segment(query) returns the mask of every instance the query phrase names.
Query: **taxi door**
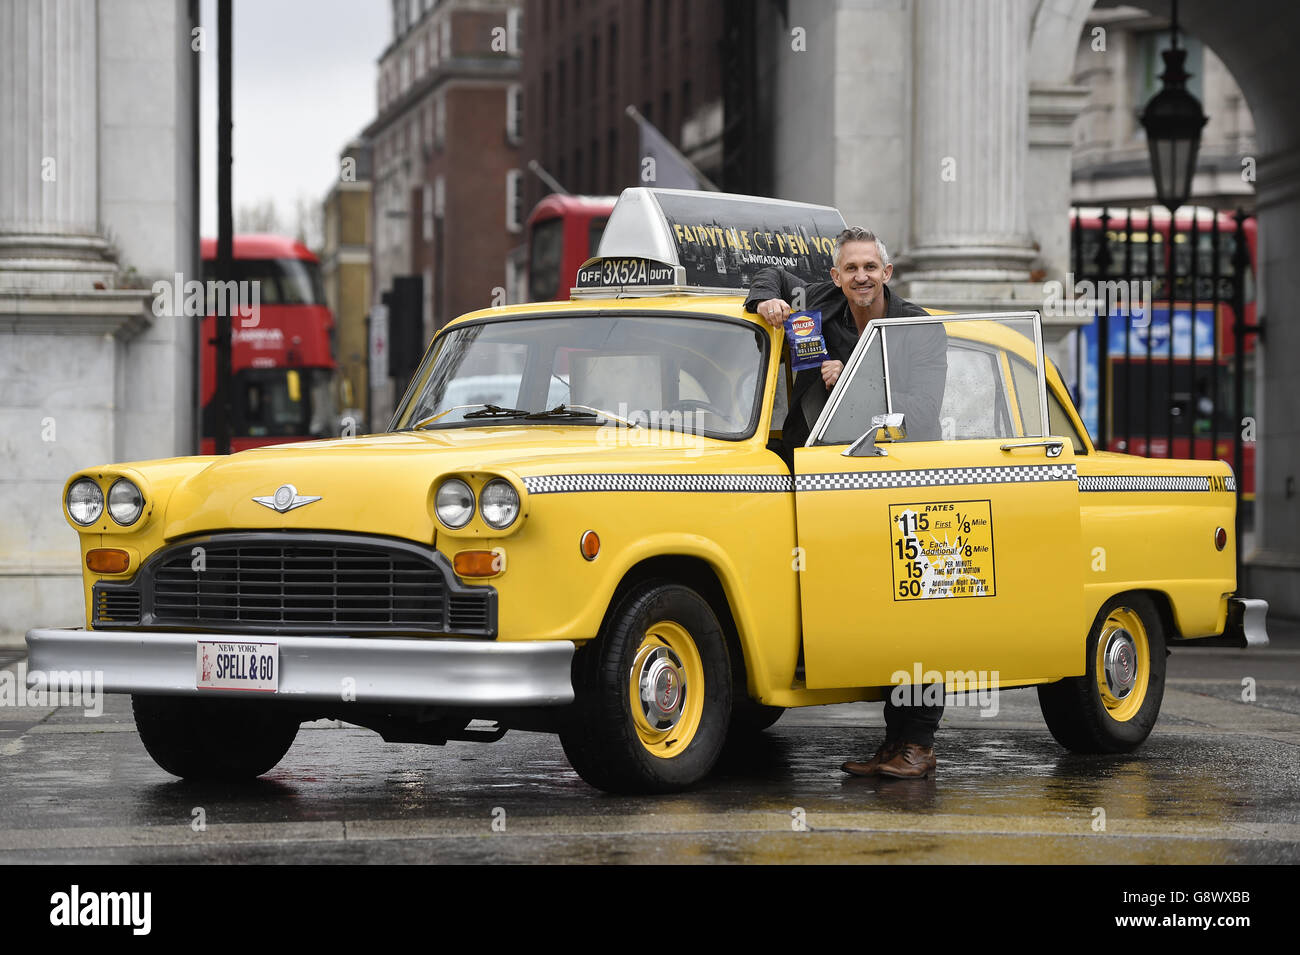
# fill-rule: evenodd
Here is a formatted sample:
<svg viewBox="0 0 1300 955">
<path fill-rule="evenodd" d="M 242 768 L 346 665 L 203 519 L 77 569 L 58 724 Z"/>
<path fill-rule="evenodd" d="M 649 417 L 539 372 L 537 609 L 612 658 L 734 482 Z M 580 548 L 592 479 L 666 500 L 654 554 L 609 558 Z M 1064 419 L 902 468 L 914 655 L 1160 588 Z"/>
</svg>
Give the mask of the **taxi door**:
<svg viewBox="0 0 1300 955">
<path fill-rule="evenodd" d="M 1040 325 L 1037 313 L 883 320 L 868 327 L 810 436 L 807 447 L 796 449 L 794 467 L 806 686 L 811 689 L 954 681 L 952 674 L 980 673 L 980 683 L 1034 682 L 1083 672 L 1082 591 L 1078 492 L 1072 443 L 1048 434 Z M 872 429 L 873 419 L 902 412 L 902 430 Z"/>
</svg>

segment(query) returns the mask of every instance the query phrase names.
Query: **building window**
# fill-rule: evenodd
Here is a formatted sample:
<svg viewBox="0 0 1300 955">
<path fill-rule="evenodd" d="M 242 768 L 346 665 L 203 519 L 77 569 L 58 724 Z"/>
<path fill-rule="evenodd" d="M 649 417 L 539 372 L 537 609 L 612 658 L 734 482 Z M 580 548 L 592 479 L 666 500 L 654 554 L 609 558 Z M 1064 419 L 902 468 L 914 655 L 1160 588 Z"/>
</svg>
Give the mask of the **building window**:
<svg viewBox="0 0 1300 955">
<path fill-rule="evenodd" d="M 400 73 L 399 86 L 400 92 L 404 93 L 409 86 L 410 82 L 410 58 L 409 54 L 403 54 L 400 59 Z"/>
<path fill-rule="evenodd" d="M 425 46 L 422 40 L 416 43 L 414 50 L 415 63 L 414 67 L 416 80 L 423 76 L 425 68 Z"/>
<path fill-rule="evenodd" d="M 445 214 L 445 177 L 441 174 L 435 177 L 434 188 L 434 199 L 433 203 L 434 215 L 437 219 L 442 219 Z"/>
<path fill-rule="evenodd" d="M 510 143 L 517 144 L 522 140 L 522 111 L 523 99 L 522 88 L 520 84 L 512 84 L 507 89 L 506 101 L 507 105 L 506 128 L 507 138 Z"/>
<path fill-rule="evenodd" d="M 432 242 L 434 235 L 434 190 L 432 184 L 427 183 L 423 185 L 422 204 L 422 238 L 426 243 Z"/>
<path fill-rule="evenodd" d="M 440 151 L 444 148 L 446 137 L 446 105 L 444 93 L 440 90 L 435 99 L 434 108 L 434 147 Z"/>
<path fill-rule="evenodd" d="M 440 30 L 441 40 L 441 54 L 443 61 L 452 57 L 451 47 L 451 24 L 450 15 L 442 21 Z"/>
<path fill-rule="evenodd" d="M 556 91 L 557 95 L 556 112 L 557 120 L 562 120 L 566 113 L 566 99 L 568 91 L 566 82 L 567 77 L 565 60 L 561 58 L 557 65 Z"/>
<path fill-rule="evenodd" d="M 618 138 L 617 131 L 612 128 L 608 131 L 607 142 L 607 158 L 608 170 L 606 184 L 611 192 L 618 192 L 620 179 L 617 172 Z"/>
<path fill-rule="evenodd" d="M 523 213 L 523 172 L 513 168 L 506 173 L 506 229 L 514 234 L 522 231 L 524 218 Z"/>
<path fill-rule="evenodd" d="M 610 91 L 616 94 L 618 75 L 617 68 L 619 56 L 618 45 L 618 25 L 611 22 L 609 30 L 609 37 L 607 57 L 607 81 Z"/>
</svg>

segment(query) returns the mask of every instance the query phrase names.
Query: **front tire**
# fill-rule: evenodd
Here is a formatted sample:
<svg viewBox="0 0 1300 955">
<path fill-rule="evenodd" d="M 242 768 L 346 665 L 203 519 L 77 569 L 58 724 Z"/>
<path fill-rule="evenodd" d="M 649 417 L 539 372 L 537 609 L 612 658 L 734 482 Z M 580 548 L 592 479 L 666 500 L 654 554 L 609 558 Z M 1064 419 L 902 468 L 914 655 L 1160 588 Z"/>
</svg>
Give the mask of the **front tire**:
<svg viewBox="0 0 1300 955">
<path fill-rule="evenodd" d="M 161 768 L 173 775 L 187 779 L 230 781 L 251 779 L 270 771 L 285 755 L 295 740 L 300 724 L 297 719 L 270 706 L 238 700 L 132 695 L 132 703 L 137 729 L 148 753 Z"/>
<path fill-rule="evenodd" d="M 732 699 L 732 680 L 729 656 L 722 630 L 709 604 L 694 590 L 659 579 L 636 586 L 619 600 L 598 637 L 576 651 L 573 666 L 575 698 L 559 736 L 570 765 L 591 785 L 608 792 L 635 794 L 676 792 L 697 784 L 713 769 L 726 739 Z"/>
<path fill-rule="evenodd" d="M 1134 750 L 1148 737 L 1156 721 L 1162 701 L 1166 670 L 1166 640 L 1160 616 L 1150 596 L 1134 593 L 1113 598 L 1104 605 L 1087 639 L 1085 675 L 1037 687 L 1041 710 L 1051 732 L 1062 746 L 1079 753 L 1122 753 Z"/>
</svg>

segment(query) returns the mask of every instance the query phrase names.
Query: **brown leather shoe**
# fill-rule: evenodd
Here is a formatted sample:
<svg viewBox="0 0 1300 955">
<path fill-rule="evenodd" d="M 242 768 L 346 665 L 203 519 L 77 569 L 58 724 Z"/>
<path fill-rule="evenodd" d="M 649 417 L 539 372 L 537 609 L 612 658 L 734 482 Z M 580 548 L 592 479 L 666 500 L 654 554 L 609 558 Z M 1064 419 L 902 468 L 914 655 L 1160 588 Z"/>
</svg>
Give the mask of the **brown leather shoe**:
<svg viewBox="0 0 1300 955">
<path fill-rule="evenodd" d="M 903 745 L 899 742 L 886 741 L 867 762 L 848 761 L 842 764 L 842 770 L 847 773 L 858 776 L 871 776 L 877 774 L 881 764 L 895 755 Z"/>
<path fill-rule="evenodd" d="M 911 743 L 906 743 L 892 757 L 879 765 L 877 772 L 881 775 L 899 778 L 923 778 L 934 772 L 937 764 L 933 747 L 924 747 Z"/>
</svg>

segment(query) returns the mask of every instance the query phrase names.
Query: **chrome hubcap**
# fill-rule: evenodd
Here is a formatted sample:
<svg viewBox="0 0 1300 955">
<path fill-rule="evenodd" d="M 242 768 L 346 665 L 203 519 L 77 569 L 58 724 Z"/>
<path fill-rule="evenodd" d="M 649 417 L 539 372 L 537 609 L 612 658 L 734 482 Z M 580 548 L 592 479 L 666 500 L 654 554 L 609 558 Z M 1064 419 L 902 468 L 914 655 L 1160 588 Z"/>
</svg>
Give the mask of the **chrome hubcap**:
<svg viewBox="0 0 1300 955">
<path fill-rule="evenodd" d="M 638 655 L 632 669 L 637 681 L 641 706 L 646 723 L 655 730 L 667 730 L 676 725 L 683 713 L 686 694 L 685 671 L 680 661 L 666 646 L 646 647 Z"/>
<path fill-rule="evenodd" d="M 1115 699 L 1122 700 L 1133 690 L 1137 677 L 1137 656 L 1135 643 L 1129 632 L 1116 626 L 1104 632 L 1102 637 L 1105 642 L 1104 656 L 1104 673 L 1108 689 Z"/>
</svg>

